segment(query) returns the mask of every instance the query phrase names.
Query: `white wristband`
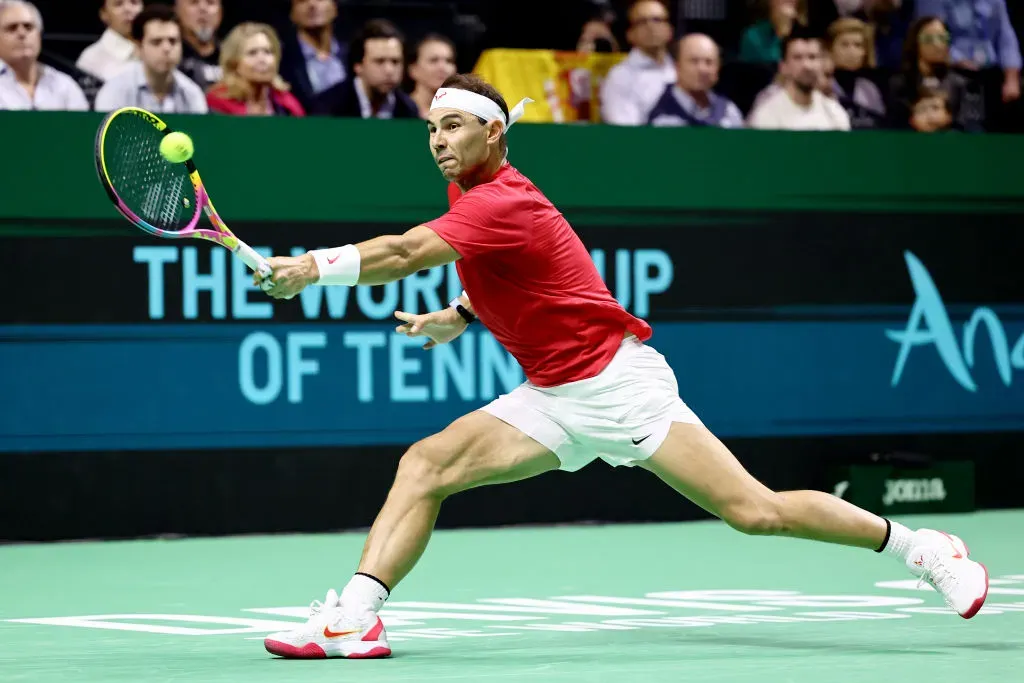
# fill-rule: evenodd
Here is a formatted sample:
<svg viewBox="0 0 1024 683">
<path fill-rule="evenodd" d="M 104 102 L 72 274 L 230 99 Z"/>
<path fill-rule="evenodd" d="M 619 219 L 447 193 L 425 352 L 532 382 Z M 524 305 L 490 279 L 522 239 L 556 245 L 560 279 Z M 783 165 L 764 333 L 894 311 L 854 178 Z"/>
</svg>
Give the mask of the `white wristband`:
<svg viewBox="0 0 1024 683">
<path fill-rule="evenodd" d="M 338 285 L 353 286 L 357 284 L 360 273 L 361 258 L 358 248 L 351 244 L 338 248 L 315 250 L 310 252 L 316 263 L 319 273 L 318 285 Z"/>
</svg>

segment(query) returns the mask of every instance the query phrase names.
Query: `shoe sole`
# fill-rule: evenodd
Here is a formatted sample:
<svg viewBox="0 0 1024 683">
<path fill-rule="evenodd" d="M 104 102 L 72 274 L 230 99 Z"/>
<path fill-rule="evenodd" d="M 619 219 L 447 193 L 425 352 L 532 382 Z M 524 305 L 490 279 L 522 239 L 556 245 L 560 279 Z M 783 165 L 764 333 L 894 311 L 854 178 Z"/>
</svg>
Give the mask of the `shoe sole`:
<svg viewBox="0 0 1024 683">
<path fill-rule="evenodd" d="M 346 641 L 333 644 L 326 649 L 317 643 L 308 643 L 301 647 L 275 640 L 265 639 L 264 644 L 267 651 L 274 655 L 289 659 L 314 659 L 337 658 L 359 659 L 382 658 L 390 656 L 392 652 L 386 641 Z"/>
<path fill-rule="evenodd" d="M 985 577 L 985 587 L 981 596 L 973 602 L 969 608 L 963 613 L 959 613 L 962 618 L 966 619 L 970 619 L 978 613 L 985 603 L 989 589 L 989 574 L 986 566 L 982 563 L 978 563 L 984 571 Z M 970 554 L 969 548 L 966 543 L 958 536 L 939 531 L 944 536 L 956 547 L 962 548 L 962 552 L 964 559 L 969 558 Z"/>
<path fill-rule="evenodd" d="M 986 600 L 989 588 L 989 576 L 987 568 L 984 564 L 978 563 L 983 569 L 985 576 L 985 588 L 983 594 L 973 602 L 970 608 L 960 615 L 963 619 L 969 619 L 975 616 L 980 611 Z"/>
</svg>

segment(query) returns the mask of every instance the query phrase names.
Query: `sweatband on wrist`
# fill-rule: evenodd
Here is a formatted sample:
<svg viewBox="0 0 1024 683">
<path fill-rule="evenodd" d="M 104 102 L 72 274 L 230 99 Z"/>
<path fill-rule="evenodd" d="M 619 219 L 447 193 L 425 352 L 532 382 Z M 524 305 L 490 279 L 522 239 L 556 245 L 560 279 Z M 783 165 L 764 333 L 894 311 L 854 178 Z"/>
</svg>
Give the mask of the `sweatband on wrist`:
<svg viewBox="0 0 1024 683">
<path fill-rule="evenodd" d="M 463 319 L 468 324 L 470 324 L 477 319 L 462 303 L 460 298 L 457 297 L 450 302 L 449 306 L 455 310 Z"/>
<path fill-rule="evenodd" d="M 357 285 L 360 273 L 361 259 L 358 248 L 354 245 L 349 244 L 342 247 L 309 251 L 316 263 L 319 273 L 319 277 L 316 284 L 323 285 L 339 285 L 352 286 Z"/>
</svg>

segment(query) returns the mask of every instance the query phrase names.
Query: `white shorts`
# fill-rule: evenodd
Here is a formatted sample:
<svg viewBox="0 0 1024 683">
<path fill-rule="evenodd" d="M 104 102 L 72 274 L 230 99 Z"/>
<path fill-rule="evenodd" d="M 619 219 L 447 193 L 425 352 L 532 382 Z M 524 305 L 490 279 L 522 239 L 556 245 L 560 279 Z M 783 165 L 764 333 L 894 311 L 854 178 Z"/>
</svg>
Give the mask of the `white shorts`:
<svg viewBox="0 0 1024 683">
<path fill-rule="evenodd" d="M 560 470 L 577 471 L 599 457 L 612 466 L 631 466 L 650 457 L 665 440 L 672 422 L 702 424 L 698 417 L 679 397 L 677 380 L 663 355 L 631 335 L 624 340 L 609 365 L 599 374 L 593 377 L 553 387 L 538 387 L 526 381 L 509 393 L 500 396 L 481 409 L 521 431 L 554 452 L 561 462 Z"/>
</svg>

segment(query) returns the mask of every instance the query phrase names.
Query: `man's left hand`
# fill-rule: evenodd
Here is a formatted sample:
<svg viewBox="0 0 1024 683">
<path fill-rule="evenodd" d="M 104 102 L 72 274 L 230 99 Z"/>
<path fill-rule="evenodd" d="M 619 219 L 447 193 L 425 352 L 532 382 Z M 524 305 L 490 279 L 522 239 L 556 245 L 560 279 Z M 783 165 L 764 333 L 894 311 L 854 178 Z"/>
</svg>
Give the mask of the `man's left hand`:
<svg viewBox="0 0 1024 683">
<path fill-rule="evenodd" d="M 272 271 L 270 275 L 265 278 L 258 273 L 254 273 L 253 282 L 259 287 L 263 280 L 269 278 L 274 285 L 266 294 L 277 299 L 290 299 L 311 284 L 315 283 L 319 278 L 319 273 L 314 259 L 311 254 L 307 253 L 296 257 L 271 257 L 267 259 Z"/>
</svg>

